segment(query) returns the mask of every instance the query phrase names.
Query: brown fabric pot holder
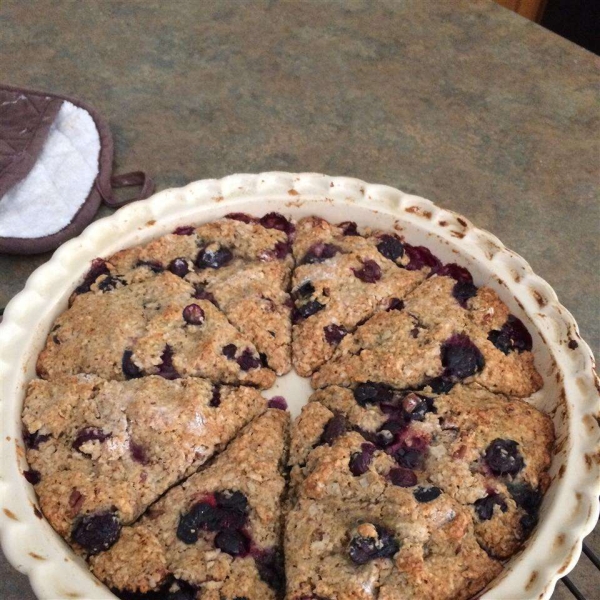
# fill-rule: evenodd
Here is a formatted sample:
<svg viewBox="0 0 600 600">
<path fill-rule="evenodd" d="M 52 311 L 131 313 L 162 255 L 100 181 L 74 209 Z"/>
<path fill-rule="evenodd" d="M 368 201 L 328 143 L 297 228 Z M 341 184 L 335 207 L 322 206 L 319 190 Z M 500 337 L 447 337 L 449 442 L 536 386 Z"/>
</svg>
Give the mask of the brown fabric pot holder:
<svg viewBox="0 0 600 600">
<path fill-rule="evenodd" d="M 66 240 L 77 235 L 91 222 L 101 203 L 115 208 L 132 201 L 146 198 L 154 192 L 154 182 L 142 171 L 112 176 L 114 148 L 112 137 L 108 124 L 94 109 L 82 101 L 64 96 L 0 85 L 0 252 L 15 254 L 33 254 L 53 250 Z M 116 201 L 114 189 L 134 186 L 141 187 L 137 195 L 124 201 Z M 77 165 L 81 166 L 81 176 L 76 170 Z"/>
</svg>

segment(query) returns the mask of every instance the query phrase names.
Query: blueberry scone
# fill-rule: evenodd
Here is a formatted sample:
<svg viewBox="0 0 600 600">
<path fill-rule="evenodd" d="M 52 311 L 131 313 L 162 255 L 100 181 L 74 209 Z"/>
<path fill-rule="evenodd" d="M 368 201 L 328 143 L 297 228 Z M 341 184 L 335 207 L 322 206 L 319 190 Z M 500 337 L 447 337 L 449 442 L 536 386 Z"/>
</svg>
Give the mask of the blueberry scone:
<svg viewBox="0 0 600 600">
<path fill-rule="evenodd" d="M 468 598 L 492 580 L 501 569 L 501 564 L 488 556 L 476 541 L 471 514 L 439 488 L 422 479 L 409 481 L 394 459 L 383 450 L 370 443 L 359 433 L 345 430 L 332 412 L 327 415 L 317 402 L 307 405 L 293 429 L 290 458 L 292 469 L 298 468 L 295 493 L 287 521 L 285 538 L 287 590 L 289 599 L 322 598 L 339 600 L 385 598 L 391 600 L 409 598 L 435 599 Z"/>
<path fill-rule="evenodd" d="M 446 394 L 397 390 L 382 384 L 367 383 L 358 386 L 353 390 L 336 386 L 315 392 L 310 399 L 317 406 L 309 412 L 313 420 L 319 415 L 322 421 L 331 417 L 338 431 L 357 431 L 370 443 L 395 459 L 408 481 L 425 480 L 437 486 L 471 511 L 477 537 L 483 547 L 494 556 L 505 559 L 519 548 L 537 522 L 537 514 L 542 497 L 549 484 L 548 471 L 554 439 L 553 425 L 549 417 L 522 400 L 491 393 L 477 385 L 464 386 L 458 385 Z M 308 415 L 300 419 L 296 427 L 301 426 Z"/>
<path fill-rule="evenodd" d="M 281 502 L 285 486 L 282 471 L 286 460 L 288 416 L 283 410 L 270 409 L 249 425 L 211 465 L 193 475 L 182 484 L 172 489 L 135 524 L 123 529 L 119 540 L 107 551 L 91 558 L 91 570 L 120 597 L 128 598 L 130 594 L 156 592 L 159 598 L 180 592 L 183 598 L 209 600 L 274 600 L 282 597 L 284 589 L 283 557 L 281 547 Z"/>
<path fill-rule="evenodd" d="M 308 376 L 332 356 L 337 345 L 360 323 L 378 311 L 392 309 L 402 303 L 402 299 L 422 281 L 430 270 L 428 266 L 411 262 L 404 245 L 396 235 L 369 231 L 365 236 L 358 233 L 355 224 L 349 223 L 333 226 L 323 219 L 310 217 L 298 221 L 293 249 L 296 266 L 293 276 L 292 296 L 295 304 L 293 315 L 293 364 L 300 375 Z"/>
<path fill-rule="evenodd" d="M 194 286 L 169 272 L 165 272 L 151 278 L 104 293 L 77 295 L 70 308 L 57 318 L 38 361 L 37 369 L 41 377 L 48 379 L 64 374 L 94 374 L 108 379 L 123 380 L 138 378 L 147 375 L 158 375 L 168 379 L 192 376 L 209 378 L 216 382 L 254 385 L 265 388 L 271 387 L 275 379 L 275 373 L 263 365 L 258 351 L 252 342 L 239 332 L 209 300 L 196 298 Z"/>
<path fill-rule="evenodd" d="M 406 302 L 397 310 L 378 313 L 341 341 L 330 361 L 324 364 L 312 377 L 313 387 L 320 388 L 329 385 L 349 386 L 370 381 L 386 383 L 400 389 L 417 389 L 429 386 L 433 389 L 446 389 L 457 383 L 478 383 L 492 391 L 525 398 L 541 388 L 541 379 L 533 363 L 531 337 L 522 323 L 509 313 L 491 289 L 472 290 L 473 295 L 464 307 L 460 306 L 465 296 L 456 297 L 451 293 L 458 284 L 452 277 L 436 274 L 406 298 Z"/>
<path fill-rule="evenodd" d="M 221 310 L 230 322 L 256 346 L 264 363 L 281 376 L 291 368 L 290 344 L 291 336 L 289 285 L 291 276 L 292 259 L 290 247 L 295 226 L 279 213 L 270 213 L 259 219 L 240 213 L 197 227 L 182 227 L 149 243 L 121 251 L 105 260 L 98 260 L 74 295 L 90 292 L 105 292 L 150 278 L 166 270 L 194 285 L 196 298 L 210 301 Z"/>
</svg>

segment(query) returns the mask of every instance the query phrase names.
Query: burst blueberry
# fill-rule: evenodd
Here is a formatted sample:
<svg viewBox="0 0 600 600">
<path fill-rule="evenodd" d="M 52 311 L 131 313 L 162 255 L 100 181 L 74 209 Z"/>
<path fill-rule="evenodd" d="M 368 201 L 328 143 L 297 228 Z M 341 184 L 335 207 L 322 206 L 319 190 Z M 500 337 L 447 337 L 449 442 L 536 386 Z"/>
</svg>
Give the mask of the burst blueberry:
<svg viewBox="0 0 600 600">
<path fill-rule="evenodd" d="M 378 558 L 391 558 L 398 552 L 400 545 L 394 537 L 392 532 L 380 526 L 374 526 L 378 536 L 369 537 L 358 535 L 353 536 L 348 551 L 351 560 L 356 564 L 363 565 Z"/>
<path fill-rule="evenodd" d="M 320 441 L 320 444 L 327 444 L 331 445 L 337 438 L 344 434 L 347 429 L 347 424 L 345 418 L 340 414 L 335 414 L 327 423 L 324 428 Z"/>
<path fill-rule="evenodd" d="M 73 541 L 79 545 L 90 555 L 94 555 L 107 550 L 118 540 L 121 530 L 121 524 L 116 514 L 110 511 L 86 515 L 82 517 L 76 522 L 71 535 Z"/>
<path fill-rule="evenodd" d="M 250 547 L 250 541 L 246 535 L 242 531 L 238 530 L 226 529 L 216 534 L 215 541 L 215 546 L 225 553 L 235 557 L 240 556 L 242 557 L 248 554 Z"/>
<path fill-rule="evenodd" d="M 222 247 L 215 249 L 210 249 L 204 248 L 200 250 L 195 262 L 196 266 L 200 269 L 210 268 L 213 269 L 218 269 L 228 264 L 234 258 L 232 253 L 227 247 Z"/>
<path fill-rule="evenodd" d="M 463 379 L 473 375 L 482 370 L 485 365 L 485 360 L 481 352 L 470 339 L 466 334 L 454 334 L 441 345 L 441 362 L 445 369 L 445 374 L 456 379 Z"/>
<path fill-rule="evenodd" d="M 261 362 L 259 358 L 254 355 L 252 351 L 248 347 L 237 357 L 237 362 L 241 370 L 247 371 L 261 367 Z"/>
<path fill-rule="evenodd" d="M 324 333 L 326 341 L 331 345 L 336 345 L 340 343 L 343 338 L 348 334 L 347 330 L 342 326 L 336 324 L 332 324 L 324 327 Z"/>
<path fill-rule="evenodd" d="M 439 497 L 441 493 L 441 489 L 437 487 L 433 486 L 422 487 L 418 487 L 413 493 L 416 500 L 421 503 L 427 503 L 432 501 Z"/>
<path fill-rule="evenodd" d="M 349 463 L 349 469 L 354 476 L 360 476 L 367 472 L 372 461 L 374 453 L 376 449 L 372 444 L 366 443 L 361 444 L 361 450 L 352 454 Z"/>
<path fill-rule="evenodd" d="M 172 380 L 180 378 L 180 375 L 175 368 L 173 364 L 173 351 L 170 345 L 166 345 L 163 352 L 161 356 L 161 362 L 158 366 L 158 370 L 156 374 L 168 380 Z"/>
<path fill-rule="evenodd" d="M 428 248 L 421 246 L 413 246 L 409 244 L 404 244 L 404 250 L 409 259 L 409 263 L 405 266 L 407 270 L 419 270 L 428 267 L 432 273 L 436 272 L 441 266 L 441 262 L 431 252 Z"/>
<path fill-rule="evenodd" d="M 296 323 L 302 320 L 304 320 L 315 314 L 326 307 L 317 300 L 312 300 L 294 309 L 292 317 L 293 322 Z"/>
<path fill-rule="evenodd" d="M 496 475 L 516 475 L 524 466 L 524 461 L 518 449 L 518 444 L 515 440 L 497 438 L 490 443 L 486 449 L 484 456 L 485 461 L 491 470 Z"/>
<path fill-rule="evenodd" d="M 377 245 L 377 249 L 381 255 L 392 261 L 396 261 L 404 256 L 404 246 L 398 237 L 394 235 L 385 234 L 380 237 L 380 241 Z"/>
<path fill-rule="evenodd" d="M 81 452 L 81 447 L 86 443 L 92 441 L 98 441 L 101 443 L 111 437 L 111 433 L 106 433 L 101 429 L 96 427 L 88 426 L 79 430 L 71 446 L 76 450 Z"/>
<path fill-rule="evenodd" d="M 310 247 L 300 263 L 301 264 L 310 264 L 319 263 L 334 257 L 340 250 L 340 248 L 333 244 L 318 242 Z"/>
<path fill-rule="evenodd" d="M 475 511 L 480 521 L 486 521 L 491 519 L 494 513 L 494 507 L 498 505 L 502 512 L 507 512 L 507 505 L 502 495 L 497 493 L 492 493 L 485 497 L 477 500 L 474 504 Z"/>
<path fill-rule="evenodd" d="M 353 273 L 357 278 L 365 283 L 373 284 L 380 280 L 382 276 L 382 272 L 380 266 L 374 261 L 370 259 L 363 261 L 363 266 L 359 269 L 353 269 Z"/>
<path fill-rule="evenodd" d="M 527 351 L 531 351 L 532 347 L 532 339 L 530 333 L 522 322 L 518 318 L 510 314 L 506 321 L 500 330 L 493 330 L 489 333 L 488 338 L 494 345 L 498 349 L 506 355 L 513 351 L 522 352 Z"/>
</svg>

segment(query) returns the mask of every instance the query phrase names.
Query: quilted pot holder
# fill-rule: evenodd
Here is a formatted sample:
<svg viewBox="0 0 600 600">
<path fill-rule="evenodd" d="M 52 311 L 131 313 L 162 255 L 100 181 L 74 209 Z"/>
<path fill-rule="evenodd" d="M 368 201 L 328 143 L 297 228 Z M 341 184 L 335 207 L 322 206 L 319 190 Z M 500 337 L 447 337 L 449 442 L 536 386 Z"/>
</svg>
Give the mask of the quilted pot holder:
<svg viewBox="0 0 600 600">
<path fill-rule="evenodd" d="M 93 109 L 85 103 L 68 97 L 0 85 L 0 251 L 15 254 L 32 254 L 53 250 L 66 240 L 80 233 L 95 215 L 101 202 L 114 208 L 131 201 L 148 197 L 155 190 L 152 180 L 141 171 L 112 176 L 113 142 L 107 122 Z M 124 201 L 116 201 L 114 189 L 139 185 L 140 191 L 135 197 Z"/>
</svg>

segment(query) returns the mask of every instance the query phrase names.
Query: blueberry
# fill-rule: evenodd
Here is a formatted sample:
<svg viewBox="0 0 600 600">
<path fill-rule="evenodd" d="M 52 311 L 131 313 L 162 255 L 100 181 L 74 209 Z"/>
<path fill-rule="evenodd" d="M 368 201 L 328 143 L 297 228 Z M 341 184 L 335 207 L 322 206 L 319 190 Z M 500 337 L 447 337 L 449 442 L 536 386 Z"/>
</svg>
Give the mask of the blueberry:
<svg viewBox="0 0 600 600">
<path fill-rule="evenodd" d="M 294 323 L 306 319 L 315 314 L 324 308 L 326 306 L 316 300 L 312 300 L 294 309 L 292 317 Z"/>
<path fill-rule="evenodd" d="M 430 387 L 433 393 L 438 394 L 445 394 L 449 392 L 456 385 L 451 379 L 441 376 L 430 380 L 426 383 L 425 387 Z"/>
<path fill-rule="evenodd" d="M 25 428 L 23 428 L 23 436 L 24 442 L 26 447 L 32 449 L 39 449 L 39 446 L 47 441 L 51 438 L 51 434 L 42 434 L 38 431 L 31 433 Z"/>
<path fill-rule="evenodd" d="M 260 550 L 255 557 L 255 562 L 260 578 L 275 591 L 282 594 L 285 589 L 285 576 L 284 561 L 282 553 L 277 549 Z"/>
<path fill-rule="evenodd" d="M 401 431 L 406 428 L 406 424 L 404 419 L 400 420 L 396 419 L 391 419 L 385 422 L 380 428 L 380 432 L 386 431 L 392 433 L 390 434 L 395 434 Z"/>
<path fill-rule="evenodd" d="M 422 468 L 425 458 L 424 453 L 418 449 L 408 448 L 399 448 L 394 455 L 396 462 L 403 467 L 410 469 L 418 469 Z"/>
<path fill-rule="evenodd" d="M 98 285 L 98 289 L 103 292 L 113 291 L 119 284 L 123 285 L 127 285 L 125 281 L 121 278 L 117 276 L 108 275 L 108 276 L 101 280 Z"/>
<path fill-rule="evenodd" d="M 341 229 L 344 236 L 357 236 L 359 235 L 356 223 L 351 221 L 344 221 L 346 222 L 339 223 L 338 226 Z"/>
<path fill-rule="evenodd" d="M 441 266 L 441 262 L 432 254 L 430 250 L 422 246 L 413 246 L 409 244 L 404 244 L 404 249 L 409 259 L 409 263 L 405 266 L 407 270 L 419 270 L 429 266 L 432 272 L 436 272 Z"/>
<path fill-rule="evenodd" d="M 464 379 L 482 370 L 485 364 L 485 360 L 481 352 L 470 339 L 466 334 L 454 334 L 441 345 L 441 360 L 442 364 L 445 368 L 445 374 L 456 379 Z"/>
<path fill-rule="evenodd" d="M 268 405 L 269 408 L 273 408 L 281 410 L 287 410 L 288 406 L 286 401 L 284 397 L 280 396 L 274 396 L 269 400 Z"/>
<path fill-rule="evenodd" d="M 250 548 L 250 541 L 246 535 L 242 531 L 229 529 L 218 532 L 215 538 L 215 546 L 224 552 L 234 557 L 247 555 Z"/>
<path fill-rule="evenodd" d="M 494 506 L 498 505 L 503 512 L 507 512 L 507 505 L 502 494 L 493 493 L 483 498 L 477 500 L 474 504 L 474 508 L 477 515 L 481 521 L 491 520 L 494 512 Z"/>
<path fill-rule="evenodd" d="M 441 489 L 432 485 L 427 487 L 419 487 L 414 490 L 413 494 L 416 500 L 421 503 L 427 503 L 434 500 L 439 497 L 441 493 Z"/>
<path fill-rule="evenodd" d="M 380 241 L 377 245 L 377 250 L 386 258 L 392 261 L 396 261 L 398 259 L 403 257 L 404 253 L 404 246 L 400 240 L 394 235 L 386 235 L 381 236 Z"/>
<path fill-rule="evenodd" d="M 400 546 L 390 531 L 380 526 L 376 526 L 377 537 L 366 537 L 357 535 L 352 538 L 349 548 L 349 554 L 350 558 L 355 564 L 362 565 L 366 564 L 372 560 L 379 558 L 392 558 L 398 551 Z"/>
<path fill-rule="evenodd" d="M 237 357 L 237 362 L 241 370 L 247 371 L 261 367 L 261 362 L 259 358 L 255 357 L 252 351 L 248 347 Z"/>
<path fill-rule="evenodd" d="M 393 392 L 391 388 L 385 384 L 370 382 L 358 384 L 353 393 L 355 399 L 359 405 L 365 407 L 369 404 L 375 404 L 390 401 L 393 396 Z"/>
<path fill-rule="evenodd" d="M 398 467 L 390 470 L 388 475 L 390 480 L 393 485 L 401 487 L 414 487 L 417 483 L 417 477 L 414 471 L 407 468 Z"/>
<path fill-rule="evenodd" d="M 399 311 L 403 310 L 405 305 L 403 301 L 397 298 L 390 298 L 389 301 L 388 306 L 386 310 L 388 312 L 393 310 L 397 310 Z"/>
<path fill-rule="evenodd" d="M 106 261 L 100 258 L 95 258 L 92 262 L 91 266 L 84 278 L 83 282 L 76 288 L 75 293 L 77 294 L 81 294 L 89 292 L 92 284 L 103 274 L 110 274 Z"/>
<path fill-rule="evenodd" d="M 72 444 L 72 447 L 76 450 L 81 452 L 80 447 L 87 442 L 96 440 L 102 443 L 107 439 L 111 437 L 112 433 L 105 433 L 102 429 L 89 426 L 81 429 L 77 434 L 75 439 Z"/>
<path fill-rule="evenodd" d="M 512 315 L 510 315 L 500 330 L 493 330 L 489 333 L 488 338 L 494 345 L 498 349 L 505 354 L 515 350 L 518 352 L 531 351 L 532 347 L 532 339 L 530 334 L 524 324 L 519 319 Z"/>
<path fill-rule="evenodd" d="M 176 532 L 177 538 L 187 544 L 193 544 L 198 540 L 199 530 L 218 531 L 220 527 L 221 514 L 217 507 L 215 507 L 209 502 L 204 501 L 195 503 L 187 513 L 181 514 Z"/>
<path fill-rule="evenodd" d="M 370 259 L 363 261 L 363 267 L 360 269 L 353 269 L 353 273 L 357 278 L 365 283 L 375 283 L 381 279 L 382 274 L 380 266 L 376 262 Z"/>
<path fill-rule="evenodd" d="M 109 548 L 118 540 L 121 530 L 121 525 L 116 513 L 109 511 L 98 513 L 85 515 L 78 520 L 75 524 L 71 536 L 73 541 L 79 545 L 90 555 L 94 555 Z"/>
<path fill-rule="evenodd" d="M 332 324 L 324 327 L 324 333 L 326 341 L 331 345 L 336 345 L 340 343 L 343 338 L 348 334 L 347 330 L 342 326 L 336 324 Z"/>
<path fill-rule="evenodd" d="M 233 360 L 235 359 L 235 355 L 237 351 L 237 348 L 235 344 L 228 344 L 222 348 L 222 354 L 228 358 L 229 360 Z"/>
<path fill-rule="evenodd" d="M 195 288 L 194 298 L 199 299 L 208 300 L 213 304 L 218 307 L 217 302 L 213 294 L 207 291 L 203 285 L 197 284 Z"/>
<path fill-rule="evenodd" d="M 196 259 L 195 264 L 200 269 L 209 268 L 214 269 L 218 269 L 229 263 L 234 258 L 232 253 L 227 247 L 221 247 L 215 250 L 210 250 L 206 248 L 201 249 Z"/>
<path fill-rule="evenodd" d="M 188 264 L 186 259 L 182 257 L 173 259 L 168 266 L 168 270 L 172 273 L 182 278 L 189 273 L 189 269 Z"/>
<path fill-rule="evenodd" d="M 142 376 L 142 372 L 140 368 L 133 362 L 132 358 L 133 352 L 130 350 L 125 350 L 122 357 L 122 370 L 127 380 L 128 379 L 133 379 L 138 378 Z"/>
<path fill-rule="evenodd" d="M 460 283 L 473 283 L 473 279 L 471 273 L 465 268 L 455 263 L 449 263 L 442 266 L 437 270 L 437 274 L 441 276 L 446 276 L 450 277 L 454 279 Z"/>
<path fill-rule="evenodd" d="M 514 440 L 498 438 L 491 442 L 487 448 L 484 455 L 485 460 L 492 472 L 496 475 L 503 475 L 508 474 L 513 475 L 519 472 L 524 466 L 524 461 L 518 449 L 518 443 Z"/>
<path fill-rule="evenodd" d="M 320 441 L 320 444 L 326 444 L 331 445 L 335 440 L 346 432 L 347 428 L 347 424 L 345 418 L 340 414 L 335 414 L 327 423 L 324 428 Z"/>
<path fill-rule="evenodd" d="M 522 508 L 529 513 L 536 513 L 539 509 L 543 496 L 541 492 L 533 488 L 528 484 L 523 482 L 507 483 L 508 489 L 512 497 L 518 506 Z"/>
<path fill-rule="evenodd" d="M 306 281 L 295 290 L 292 294 L 295 299 L 302 298 L 310 297 L 315 291 L 314 285 L 310 281 Z"/>
<path fill-rule="evenodd" d="M 132 440 L 130 440 L 129 445 L 130 452 L 134 461 L 146 466 L 149 462 L 146 450 L 142 445 L 138 444 Z"/>
<path fill-rule="evenodd" d="M 161 356 L 161 363 L 158 367 L 157 375 L 169 380 L 173 380 L 180 377 L 174 366 L 172 361 L 173 357 L 173 352 L 171 346 L 166 345 L 162 355 Z"/>
<path fill-rule="evenodd" d="M 282 260 L 290 253 L 291 249 L 291 244 L 288 242 L 279 241 L 275 243 L 272 252 L 274 257 L 280 260 Z"/>
<path fill-rule="evenodd" d="M 275 229 L 284 232 L 289 235 L 294 232 L 295 228 L 293 224 L 289 220 L 279 213 L 275 212 L 271 212 L 263 216 L 259 221 L 262 226 L 268 229 Z"/>
<path fill-rule="evenodd" d="M 471 298 L 477 296 L 477 287 L 473 283 L 469 282 L 458 282 L 453 286 L 452 295 L 459 303 L 463 308 L 466 308 L 466 302 Z"/>
<path fill-rule="evenodd" d="M 522 534 L 524 538 L 528 537 L 531 532 L 537 524 L 538 520 L 538 514 L 527 514 L 522 516 L 520 520 L 520 524 L 522 529 Z"/>
<path fill-rule="evenodd" d="M 221 400 L 220 386 L 216 385 L 213 388 L 210 402 L 210 406 L 212 407 L 216 407 L 220 406 Z"/>
<path fill-rule="evenodd" d="M 159 261 L 155 261 L 149 260 L 151 261 L 140 261 L 134 266 L 139 267 L 145 267 L 154 273 L 160 273 L 164 271 L 164 266 Z"/>
<path fill-rule="evenodd" d="M 257 221 L 257 219 L 245 213 L 230 213 L 226 215 L 225 214 L 225 218 L 239 221 L 243 222 L 247 224 L 253 223 Z"/>
<path fill-rule="evenodd" d="M 248 502 L 246 497 L 242 492 L 235 490 L 226 490 L 224 491 L 219 491 L 215 493 L 215 498 L 218 506 L 225 509 L 230 510 L 237 511 L 244 514 L 248 511 Z"/>
<path fill-rule="evenodd" d="M 373 455 L 376 449 L 372 444 L 366 443 L 361 444 L 361 451 L 352 454 L 349 463 L 350 470 L 354 476 L 360 476 L 367 472 L 372 461 Z"/>
<path fill-rule="evenodd" d="M 406 420 L 409 421 L 423 421 L 427 412 L 436 412 L 433 398 L 432 398 L 411 392 L 406 394 L 402 400 L 402 406 Z"/>
<path fill-rule="evenodd" d="M 319 242 L 310 247 L 300 263 L 301 264 L 310 264 L 319 263 L 334 257 L 341 249 L 336 245 Z"/>
<path fill-rule="evenodd" d="M 188 236 L 193 234 L 195 230 L 193 226 L 183 226 L 176 228 L 173 232 L 173 234 L 178 235 Z"/>
<path fill-rule="evenodd" d="M 182 315 L 185 322 L 191 325 L 202 325 L 205 320 L 205 314 L 203 310 L 199 305 L 195 304 L 190 304 L 183 309 Z"/>
<path fill-rule="evenodd" d="M 194 516 L 191 512 L 180 515 L 180 519 L 178 525 L 176 533 L 177 538 L 186 544 L 190 545 L 197 542 L 199 534 L 199 526 Z"/>
<path fill-rule="evenodd" d="M 39 471 L 32 469 L 28 470 L 23 471 L 23 475 L 25 478 L 30 484 L 34 485 L 38 484 L 41 480 L 41 475 Z"/>
</svg>

